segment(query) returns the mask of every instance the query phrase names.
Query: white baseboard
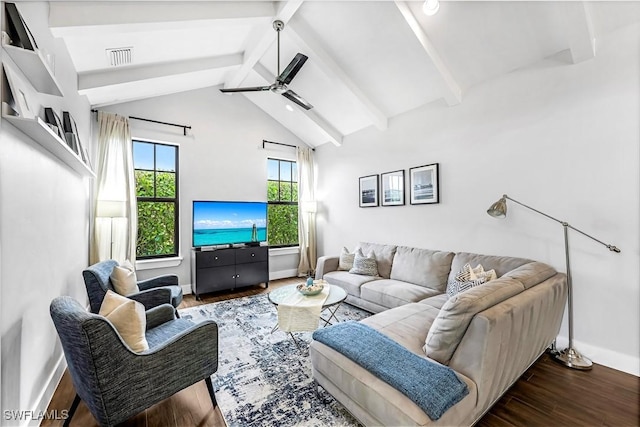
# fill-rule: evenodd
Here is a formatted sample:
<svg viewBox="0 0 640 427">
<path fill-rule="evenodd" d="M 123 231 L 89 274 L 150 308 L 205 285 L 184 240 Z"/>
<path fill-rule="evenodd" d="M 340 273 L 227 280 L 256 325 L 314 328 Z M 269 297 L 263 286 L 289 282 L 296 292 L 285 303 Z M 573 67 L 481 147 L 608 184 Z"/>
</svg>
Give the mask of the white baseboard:
<svg viewBox="0 0 640 427">
<path fill-rule="evenodd" d="M 37 402 L 33 410 L 32 414 L 44 414 L 46 411 L 67 367 L 66 360 L 63 353 L 62 353 L 51 372 L 45 386 L 42 390 L 36 402 Z M 29 420 L 25 420 L 19 425 L 24 426 L 39 426 L 42 420 L 33 419 Z"/>
<path fill-rule="evenodd" d="M 596 363 L 614 369 L 640 377 L 640 357 L 627 355 L 604 348 L 595 346 L 574 340 L 574 348 L 581 354 Z M 558 336 L 556 342 L 557 350 L 564 350 L 568 345 L 568 337 Z"/>
<path fill-rule="evenodd" d="M 192 293 L 191 283 L 187 285 L 181 285 L 182 290 L 183 294 L 183 295 L 187 295 Z"/>
<path fill-rule="evenodd" d="M 288 270 L 283 270 L 272 272 L 269 273 L 269 280 L 274 280 L 286 278 L 297 277 L 298 275 L 298 270 L 296 269 L 290 269 Z"/>
</svg>

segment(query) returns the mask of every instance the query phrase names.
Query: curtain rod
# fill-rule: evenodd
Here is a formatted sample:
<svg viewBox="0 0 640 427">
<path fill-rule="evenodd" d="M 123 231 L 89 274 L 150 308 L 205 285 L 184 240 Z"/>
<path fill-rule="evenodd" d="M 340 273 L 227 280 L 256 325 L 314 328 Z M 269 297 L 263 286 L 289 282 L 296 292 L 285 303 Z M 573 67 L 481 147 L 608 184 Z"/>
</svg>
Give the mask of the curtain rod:
<svg viewBox="0 0 640 427">
<path fill-rule="evenodd" d="M 272 144 L 289 147 L 292 148 L 298 148 L 298 146 L 277 142 L 270 141 L 266 140 L 263 140 L 262 142 L 262 146 L 263 150 L 265 148 L 265 144 Z M 315 151 L 315 148 L 311 148 L 312 151 Z"/>
<path fill-rule="evenodd" d="M 187 129 L 191 129 L 192 127 L 190 126 L 177 124 L 166 122 L 149 119 L 131 116 L 129 116 L 129 119 L 133 119 L 136 120 L 149 122 L 159 124 L 183 128 L 183 132 L 185 137 L 187 134 Z M 96 113 L 100 110 L 92 109 L 91 111 L 92 113 Z"/>
</svg>

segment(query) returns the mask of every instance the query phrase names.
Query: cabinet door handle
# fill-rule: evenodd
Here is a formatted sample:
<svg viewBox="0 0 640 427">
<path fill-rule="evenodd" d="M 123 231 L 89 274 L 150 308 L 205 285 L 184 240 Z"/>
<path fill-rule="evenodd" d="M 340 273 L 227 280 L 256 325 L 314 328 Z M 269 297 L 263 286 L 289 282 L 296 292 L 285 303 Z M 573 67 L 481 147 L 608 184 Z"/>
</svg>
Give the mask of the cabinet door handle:
<svg viewBox="0 0 640 427">
<path fill-rule="evenodd" d="M 253 257 L 255 257 L 255 254 L 253 253 L 250 255 Z"/>
<path fill-rule="evenodd" d="M 213 259 L 218 260 L 218 257 L 217 256 Z"/>
</svg>

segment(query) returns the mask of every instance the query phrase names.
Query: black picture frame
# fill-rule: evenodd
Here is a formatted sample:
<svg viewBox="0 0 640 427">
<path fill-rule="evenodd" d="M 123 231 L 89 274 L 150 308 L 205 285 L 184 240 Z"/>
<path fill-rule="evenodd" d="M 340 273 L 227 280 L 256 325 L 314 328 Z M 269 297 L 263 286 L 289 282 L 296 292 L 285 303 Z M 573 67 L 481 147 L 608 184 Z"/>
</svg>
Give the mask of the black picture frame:
<svg viewBox="0 0 640 427">
<path fill-rule="evenodd" d="M 439 179 L 439 162 L 431 164 L 410 168 L 410 202 L 412 205 L 431 204 L 436 204 L 440 202 Z"/>
<path fill-rule="evenodd" d="M 32 51 L 37 49 L 37 45 L 33 36 L 17 8 L 15 3 L 5 3 L 5 11 L 7 15 L 8 31 L 9 36 L 11 39 L 13 44 L 19 47 Z"/>
<path fill-rule="evenodd" d="M 74 152 L 80 156 L 84 163 L 87 163 L 83 147 L 81 143 L 77 129 L 76 122 L 68 111 L 63 111 L 63 117 L 62 121 L 65 140 L 69 146 Z"/>
<path fill-rule="evenodd" d="M 381 174 L 381 206 L 400 206 L 405 205 L 405 177 L 404 170 L 398 170 Z"/>
<path fill-rule="evenodd" d="M 378 207 L 379 179 L 379 174 L 364 176 L 359 178 L 359 207 L 363 208 L 368 207 Z"/>
<path fill-rule="evenodd" d="M 45 122 L 50 125 L 56 127 L 56 130 L 52 129 L 62 140 L 66 142 L 63 125 L 61 120 L 57 113 L 50 107 L 44 107 L 45 117 Z"/>
</svg>

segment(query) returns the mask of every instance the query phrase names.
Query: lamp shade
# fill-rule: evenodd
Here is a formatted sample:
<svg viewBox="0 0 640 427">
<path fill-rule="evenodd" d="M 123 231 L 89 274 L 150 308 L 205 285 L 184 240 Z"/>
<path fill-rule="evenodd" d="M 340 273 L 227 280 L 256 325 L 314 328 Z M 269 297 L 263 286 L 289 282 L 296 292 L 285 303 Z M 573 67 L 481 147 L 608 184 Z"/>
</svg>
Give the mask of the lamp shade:
<svg viewBox="0 0 640 427">
<path fill-rule="evenodd" d="M 124 217 L 126 216 L 126 201 L 108 200 L 98 200 L 97 205 L 96 212 L 96 216 L 99 217 L 111 218 Z"/>
<path fill-rule="evenodd" d="M 506 199 L 503 195 L 503 197 L 491 205 L 487 212 L 491 216 L 497 218 L 506 218 L 507 208 Z"/>
</svg>

